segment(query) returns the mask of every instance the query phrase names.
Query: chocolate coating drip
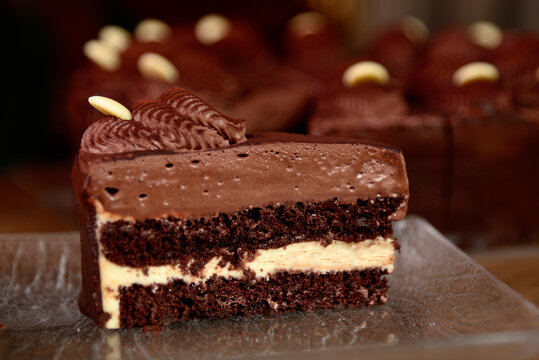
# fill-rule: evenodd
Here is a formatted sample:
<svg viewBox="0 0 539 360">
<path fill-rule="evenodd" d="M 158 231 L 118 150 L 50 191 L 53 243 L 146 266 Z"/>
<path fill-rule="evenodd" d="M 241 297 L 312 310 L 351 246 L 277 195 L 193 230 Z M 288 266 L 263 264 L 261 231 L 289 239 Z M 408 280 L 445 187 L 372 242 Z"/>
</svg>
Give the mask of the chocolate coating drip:
<svg viewBox="0 0 539 360">
<path fill-rule="evenodd" d="M 221 147 L 229 145 L 229 142 L 212 129 L 199 124 L 181 115 L 168 105 L 149 100 L 141 100 L 136 103 L 133 108 L 133 112 L 134 120 L 139 122 L 159 135 L 162 141 L 168 149 L 175 151 L 184 149 L 195 150 L 207 149 Z"/>
<path fill-rule="evenodd" d="M 232 143 L 240 143 L 246 141 L 245 134 L 245 121 L 225 116 L 211 107 L 199 98 L 184 89 L 178 88 L 173 88 L 164 92 L 158 100 L 169 105 L 182 115 L 187 117 L 200 124 L 215 129 L 221 135 Z"/>
<path fill-rule="evenodd" d="M 99 154 L 110 153 L 119 153 L 144 150 L 154 150 L 167 149 L 159 137 L 154 133 L 137 122 L 126 120 L 120 120 L 114 117 L 106 117 L 92 124 L 85 132 L 81 142 L 80 151 Z"/>
</svg>

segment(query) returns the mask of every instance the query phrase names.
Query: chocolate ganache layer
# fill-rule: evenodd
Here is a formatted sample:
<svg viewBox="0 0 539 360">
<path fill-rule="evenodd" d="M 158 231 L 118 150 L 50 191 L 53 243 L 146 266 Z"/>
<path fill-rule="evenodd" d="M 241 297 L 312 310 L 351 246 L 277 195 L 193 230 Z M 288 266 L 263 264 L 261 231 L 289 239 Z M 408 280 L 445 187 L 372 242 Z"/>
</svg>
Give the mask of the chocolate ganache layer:
<svg viewBox="0 0 539 360">
<path fill-rule="evenodd" d="M 193 218 L 226 212 L 235 212 L 247 207 L 256 207 L 303 202 L 320 202 L 335 198 L 340 202 L 352 204 L 359 200 L 375 200 L 380 197 L 398 197 L 403 199 L 389 218 L 397 220 L 405 215 L 408 193 L 408 182 L 402 153 L 393 148 L 352 140 L 277 133 L 259 133 L 247 137 L 247 141 L 226 147 L 206 150 L 181 152 L 153 150 L 111 154 L 95 154 L 81 151 L 74 168 L 74 180 L 76 191 L 94 205 L 102 220 L 123 220 L 130 221 L 171 216 L 182 218 Z"/>
</svg>

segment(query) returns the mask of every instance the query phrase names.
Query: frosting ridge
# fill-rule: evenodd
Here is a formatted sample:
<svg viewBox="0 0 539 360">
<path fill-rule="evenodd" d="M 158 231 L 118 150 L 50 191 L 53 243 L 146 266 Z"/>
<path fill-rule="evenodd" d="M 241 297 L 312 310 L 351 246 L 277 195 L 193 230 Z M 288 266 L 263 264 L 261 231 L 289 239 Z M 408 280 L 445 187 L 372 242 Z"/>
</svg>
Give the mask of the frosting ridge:
<svg viewBox="0 0 539 360">
<path fill-rule="evenodd" d="M 168 149 L 157 135 L 139 123 L 129 120 L 122 120 L 109 116 L 92 124 L 85 132 L 81 141 L 80 151 L 99 154 L 108 153 L 118 153 L 145 150 L 161 150 Z"/>
<path fill-rule="evenodd" d="M 202 125 L 210 127 L 214 129 L 222 136 L 227 139 L 232 143 L 238 143 L 246 141 L 245 134 L 245 120 L 237 119 L 226 116 L 219 112 L 191 93 L 183 89 L 175 87 L 165 91 L 159 98 L 160 101 L 169 105 L 179 113 Z"/>
<path fill-rule="evenodd" d="M 222 114 L 208 105 L 198 97 L 181 88 L 173 88 L 166 91 L 156 100 L 139 100 L 133 107 L 133 120 L 122 120 L 112 116 L 105 117 L 92 124 L 85 132 L 81 141 L 80 151 L 95 154 L 110 154 L 149 150 L 188 151 L 193 150 L 204 150 L 225 147 L 232 144 L 246 141 L 245 134 L 245 120 L 232 118 Z"/>
<path fill-rule="evenodd" d="M 187 149 L 196 150 L 223 147 L 229 145 L 229 142 L 212 129 L 203 126 L 181 115 L 168 105 L 150 100 L 139 100 L 133 107 L 134 120 L 138 121 L 158 134 L 169 150 L 178 150 Z"/>
</svg>

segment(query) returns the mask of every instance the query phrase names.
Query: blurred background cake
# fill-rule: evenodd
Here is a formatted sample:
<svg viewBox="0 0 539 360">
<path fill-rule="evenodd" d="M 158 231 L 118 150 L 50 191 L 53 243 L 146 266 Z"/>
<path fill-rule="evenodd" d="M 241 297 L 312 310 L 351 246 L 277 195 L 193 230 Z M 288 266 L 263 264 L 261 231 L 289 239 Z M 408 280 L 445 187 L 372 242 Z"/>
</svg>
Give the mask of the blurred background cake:
<svg viewBox="0 0 539 360">
<path fill-rule="evenodd" d="M 539 241 L 539 228 L 534 209 L 538 201 L 539 125 L 539 26 L 534 15 L 539 13 L 537 1 L 519 0 L 510 4 L 495 0 L 430 2 L 425 0 L 388 1 L 361 0 L 247 1 L 181 3 L 169 1 L 134 3 L 125 1 L 71 2 L 60 0 L 44 3 L 28 0 L 2 3 L 3 34 L 18 34 L 4 37 L 9 56 L 3 56 L 8 92 L 2 131 L 1 188 L 6 198 L 1 231 L 52 231 L 77 229 L 68 171 L 83 130 L 101 116 L 86 104 L 90 95 L 104 95 L 130 106 L 137 98 L 153 98 L 169 87 L 182 86 L 214 104 L 224 114 L 247 119 L 247 131 L 274 130 L 323 135 L 342 135 L 392 144 L 404 150 L 410 179 L 410 212 L 423 216 L 459 244 L 468 248 Z"/>
</svg>

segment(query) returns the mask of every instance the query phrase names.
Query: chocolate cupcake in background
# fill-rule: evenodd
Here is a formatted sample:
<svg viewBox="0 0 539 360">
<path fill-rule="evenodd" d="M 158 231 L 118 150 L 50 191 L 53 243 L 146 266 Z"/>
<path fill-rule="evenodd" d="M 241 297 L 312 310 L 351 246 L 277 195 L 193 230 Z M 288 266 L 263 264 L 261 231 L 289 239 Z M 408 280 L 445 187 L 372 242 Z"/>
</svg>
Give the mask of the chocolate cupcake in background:
<svg viewBox="0 0 539 360">
<path fill-rule="evenodd" d="M 487 22 L 476 22 L 467 27 L 455 27 L 444 30 L 438 37 L 445 37 L 444 33 L 452 34 L 453 44 L 450 40 L 446 47 L 442 46 L 444 42 L 437 38 L 434 39 L 422 61 L 412 73 L 408 80 L 407 86 L 409 95 L 417 101 L 421 102 L 435 94 L 441 91 L 447 95 L 445 90 L 452 87 L 454 72 L 468 63 L 482 61 L 490 63 L 496 67 L 500 78 L 499 87 L 503 87 L 510 91 L 518 91 L 521 73 L 531 71 L 530 69 L 539 66 L 539 38 L 537 34 L 513 31 L 503 31 L 494 24 Z M 437 46 L 438 41 L 445 54 L 438 56 L 433 56 L 433 51 Z M 469 48 L 476 48 L 468 52 Z"/>
<path fill-rule="evenodd" d="M 538 33 L 510 30 L 503 30 L 493 23 L 486 21 L 479 21 L 466 26 L 453 26 L 439 32 L 432 40 L 427 48 L 425 56 L 425 61 L 449 61 L 462 64 L 479 61 L 486 61 L 497 67 L 502 84 L 511 83 L 511 78 L 523 69 L 536 65 L 539 57 L 539 37 Z"/>
<path fill-rule="evenodd" d="M 398 79 L 404 81 L 415 67 L 420 58 L 429 36 L 429 31 L 426 25 L 420 20 L 411 16 L 404 18 L 400 21 L 383 29 L 377 34 L 369 45 L 368 54 L 376 61 L 384 65 L 393 76 Z"/>
<path fill-rule="evenodd" d="M 452 179 L 450 211 L 450 233 L 460 244 L 479 246 L 483 244 L 492 244 L 522 241 L 530 237 L 537 230 L 537 222 L 531 212 L 535 205 L 533 196 L 524 198 L 516 194 L 537 194 L 537 181 L 539 181 L 539 168 L 529 165 L 539 163 L 539 124 L 523 120 L 516 115 L 510 91 L 500 84 L 498 71 L 493 65 L 485 63 L 473 63 L 464 66 L 455 72 L 452 85 L 442 92 L 429 99 L 429 106 L 441 112 L 449 119 L 452 139 Z"/>
<path fill-rule="evenodd" d="M 398 87 L 392 87 L 390 77 L 386 68 L 376 62 L 362 61 L 351 65 L 339 74 L 338 79 L 329 80 L 326 89 L 317 99 L 308 124 L 308 133 L 316 135 L 330 135 L 352 137 L 390 144 L 401 149 L 406 158 L 407 170 L 409 174 L 411 197 L 409 208 L 411 213 L 415 213 L 425 217 L 439 228 L 444 228 L 444 222 L 447 216 L 448 186 L 448 159 L 450 148 L 448 142 L 446 122 L 443 117 L 417 108 L 411 108 L 407 102 L 403 93 Z"/>
<path fill-rule="evenodd" d="M 426 59 L 438 61 L 443 60 L 448 60 L 459 61 L 465 63 L 485 60 L 487 54 L 495 48 L 501 43 L 503 36 L 502 30 L 496 25 L 490 22 L 484 21 L 479 21 L 466 26 L 451 26 L 443 29 L 434 35 L 427 48 L 425 54 Z"/>
<path fill-rule="evenodd" d="M 345 71 L 338 71 L 339 76 L 328 80 L 326 86 L 316 101 L 313 112 L 308 125 L 309 134 L 322 135 L 347 132 L 352 130 L 370 128 L 384 127 L 401 122 L 403 118 L 409 111 L 408 106 L 401 92 L 389 86 L 390 77 L 387 69 L 380 64 L 370 61 L 359 61 L 345 67 Z"/>
<path fill-rule="evenodd" d="M 452 75 L 450 84 L 426 95 L 424 99 L 429 108 L 451 118 L 454 121 L 491 118 L 497 116 L 503 116 L 509 114 L 513 109 L 511 94 L 507 89 L 502 86 L 498 80 L 499 76 L 499 72 L 493 65 L 483 62 L 474 62 L 465 65 L 457 69 Z"/>
<path fill-rule="evenodd" d="M 411 97 L 422 103 L 432 96 L 444 91 L 452 86 L 453 74 L 461 67 L 472 62 L 484 61 L 502 41 L 503 33 L 496 25 L 489 22 L 480 21 L 466 27 L 462 26 L 454 26 L 448 27 L 434 35 L 427 45 L 421 60 L 408 77 L 407 90 Z"/>
<path fill-rule="evenodd" d="M 314 77 L 318 77 L 341 60 L 345 52 L 344 45 L 336 27 L 328 18 L 321 14 L 316 12 L 305 12 L 295 16 L 289 20 L 285 28 L 284 43 L 285 62 L 290 66 Z"/>
<path fill-rule="evenodd" d="M 387 74 L 387 81 L 384 80 L 385 84 L 381 87 L 385 88 L 402 91 L 400 80 L 396 78 L 394 74 L 383 64 L 378 62 L 371 56 L 367 54 L 356 55 L 350 56 L 331 67 L 327 69 L 321 76 L 322 84 L 319 91 L 323 95 L 329 94 L 335 92 L 347 91 L 356 87 L 345 83 L 343 77 L 346 72 L 356 64 L 365 62 L 368 63 L 375 63 L 383 68 L 383 72 Z M 380 86 L 379 82 L 376 80 L 369 81 L 365 79 L 367 81 L 360 81 L 357 85 L 375 85 Z"/>
</svg>

